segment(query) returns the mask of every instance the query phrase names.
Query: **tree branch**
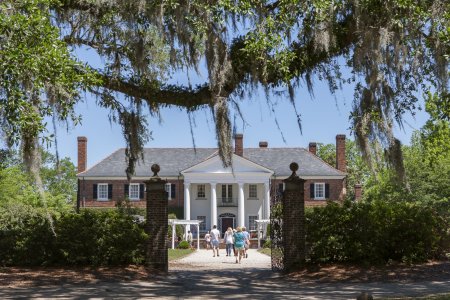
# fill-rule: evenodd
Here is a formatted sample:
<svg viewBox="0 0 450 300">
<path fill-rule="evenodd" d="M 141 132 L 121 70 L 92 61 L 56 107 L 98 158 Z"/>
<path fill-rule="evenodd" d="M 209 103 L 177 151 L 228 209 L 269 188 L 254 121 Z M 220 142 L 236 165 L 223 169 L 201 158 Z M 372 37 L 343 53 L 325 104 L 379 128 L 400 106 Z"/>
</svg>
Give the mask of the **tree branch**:
<svg viewBox="0 0 450 300">
<path fill-rule="evenodd" d="M 118 78 L 114 78 L 104 74 L 100 74 L 102 81 L 101 86 L 105 88 L 144 100 L 151 106 L 160 105 L 173 105 L 186 108 L 190 110 L 195 110 L 203 106 L 213 104 L 212 100 L 212 96 L 208 85 L 197 86 L 195 89 L 190 89 L 186 87 L 180 86 L 166 85 L 162 86 L 157 82 L 152 82 L 144 84 L 137 84 Z"/>
</svg>

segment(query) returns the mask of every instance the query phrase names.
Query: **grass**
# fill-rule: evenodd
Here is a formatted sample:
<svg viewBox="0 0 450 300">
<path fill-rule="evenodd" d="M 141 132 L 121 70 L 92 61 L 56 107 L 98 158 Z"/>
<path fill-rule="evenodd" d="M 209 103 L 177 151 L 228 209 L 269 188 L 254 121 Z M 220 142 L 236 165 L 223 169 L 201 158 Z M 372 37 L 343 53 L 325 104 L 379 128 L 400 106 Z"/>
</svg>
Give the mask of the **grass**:
<svg viewBox="0 0 450 300">
<path fill-rule="evenodd" d="M 182 258 L 191 254 L 191 253 L 196 250 L 186 249 L 168 249 L 168 257 L 169 261 L 170 261 Z"/>
<path fill-rule="evenodd" d="M 258 250 L 260 253 L 265 254 L 269 256 L 271 256 L 271 248 L 260 248 L 262 249 Z"/>
</svg>

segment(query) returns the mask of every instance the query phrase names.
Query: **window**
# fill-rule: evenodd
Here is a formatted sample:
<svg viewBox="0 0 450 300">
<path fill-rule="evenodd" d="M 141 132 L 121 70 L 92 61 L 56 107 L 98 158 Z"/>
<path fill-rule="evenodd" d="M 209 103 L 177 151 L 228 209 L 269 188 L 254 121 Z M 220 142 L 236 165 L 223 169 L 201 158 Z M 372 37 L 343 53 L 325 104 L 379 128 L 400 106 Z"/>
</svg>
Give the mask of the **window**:
<svg viewBox="0 0 450 300">
<path fill-rule="evenodd" d="M 249 216 L 249 231 L 257 230 L 257 225 L 256 220 L 258 220 L 258 216 Z"/>
<path fill-rule="evenodd" d="M 279 183 L 277 187 L 277 196 L 282 196 L 284 189 L 284 183 Z"/>
<path fill-rule="evenodd" d="M 140 188 L 139 184 L 135 183 L 133 183 L 129 185 L 129 199 L 132 200 L 139 200 L 140 198 Z"/>
<path fill-rule="evenodd" d="M 222 202 L 227 202 L 231 203 L 233 201 L 232 196 L 232 186 L 230 183 L 229 185 L 223 184 L 222 187 L 221 194 L 222 198 Z"/>
<path fill-rule="evenodd" d="M 197 220 L 202 221 L 199 225 L 199 229 L 202 233 L 202 231 L 206 231 L 206 216 L 197 216 Z"/>
<path fill-rule="evenodd" d="M 168 196 L 168 200 L 171 200 L 172 199 L 171 195 L 172 197 L 172 187 L 171 183 L 166 183 L 165 186 L 165 191 L 166 191 Z"/>
<path fill-rule="evenodd" d="M 197 198 L 200 199 L 205 199 L 206 197 L 205 186 L 204 184 L 201 184 L 197 185 Z"/>
<path fill-rule="evenodd" d="M 325 183 L 315 183 L 314 186 L 314 199 L 321 200 L 325 199 Z"/>
<path fill-rule="evenodd" d="M 257 199 L 257 185 L 255 184 L 250 184 L 249 187 L 249 198 L 252 199 Z"/>
<path fill-rule="evenodd" d="M 108 200 L 108 184 L 98 184 L 97 186 L 97 190 L 98 200 Z"/>
</svg>

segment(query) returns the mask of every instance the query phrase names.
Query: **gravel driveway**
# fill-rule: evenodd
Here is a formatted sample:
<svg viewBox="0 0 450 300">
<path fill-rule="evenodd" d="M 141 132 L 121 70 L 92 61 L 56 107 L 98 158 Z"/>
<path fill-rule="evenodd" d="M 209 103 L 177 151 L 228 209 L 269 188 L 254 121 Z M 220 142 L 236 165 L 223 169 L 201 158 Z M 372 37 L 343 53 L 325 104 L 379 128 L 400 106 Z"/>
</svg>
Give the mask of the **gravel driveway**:
<svg viewBox="0 0 450 300">
<path fill-rule="evenodd" d="M 212 251 L 202 250 L 195 252 L 189 256 L 170 263 L 170 270 L 168 275 L 149 275 L 138 278 L 123 276 L 119 279 L 111 277 L 99 277 L 89 281 L 77 280 L 76 274 L 67 280 L 51 281 L 34 281 L 35 284 L 16 286 L 12 285 L 0 287 L 0 299 L 137 299 L 332 299 L 356 299 L 361 292 L 368 291 L 373 295 L 374 299 L 406 296 L 411 297 L 424 296 L 432 294 L 450 294 L 450 276 L 424 280 L 404 280 L 389 282 L 367 280 L 363 282 L 351 281 L 324 282 L 302 278 L 288 277 L 272 272 L 270 268 L 270 257 L 251 249 L 248 258 L 243 260 L 241 264 L 236 264 L 234 257 L 226 257 L 224 249 L 219 257 L 212 257 Z M 116 272 L 122 272 L 119 267 Z"/>
</svg>

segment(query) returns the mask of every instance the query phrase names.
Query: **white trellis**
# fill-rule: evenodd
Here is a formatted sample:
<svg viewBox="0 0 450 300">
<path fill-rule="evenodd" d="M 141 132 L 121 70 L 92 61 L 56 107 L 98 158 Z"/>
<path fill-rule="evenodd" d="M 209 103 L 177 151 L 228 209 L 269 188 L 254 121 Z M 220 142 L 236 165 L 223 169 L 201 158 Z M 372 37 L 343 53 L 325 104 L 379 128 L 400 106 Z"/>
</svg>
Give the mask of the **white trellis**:
<svg viewBox="0 0 450 300">
<path fill-rule="evenodd" d="M 270 224 L 270 219 L 258 219 L 260 220 L 255 220 L 256 224 L 257 222 L 257 232 L 258 244 L 258 248 L 259 250 L 261 248 L 260 244 L 261 234 L 260 234 L 262 230 L 263 234 L 261 235 L 266 236 L 267 234 L 267 226 L 265 226 L 263 225 Z"/>
<path fill-rule="evenodd" d="M 200 248 L 200 237 L 199 224 L 204 221 L 200 220 L 186 220 L 172 219 L 168 219 L 168 224 L 173 227 L 172 228 L 172 249 L 175 249 L 175 241 L 176 229 L 176 225 L 182 225 L 185 227 L 188 225 L 196 225 L 197 229 L 197 250 L 201 249 Z"/>
</svg>

